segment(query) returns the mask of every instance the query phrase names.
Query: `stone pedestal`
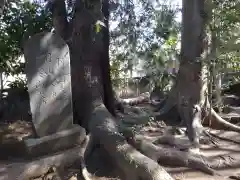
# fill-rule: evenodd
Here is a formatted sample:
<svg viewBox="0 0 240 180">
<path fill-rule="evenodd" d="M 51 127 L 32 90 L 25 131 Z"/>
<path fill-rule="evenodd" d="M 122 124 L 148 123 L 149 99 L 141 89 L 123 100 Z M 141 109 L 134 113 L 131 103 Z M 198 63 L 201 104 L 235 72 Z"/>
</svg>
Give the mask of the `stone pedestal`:
<svg viewBox="0 0 240 180">
<path fill-rule="evenodd" d="M 27 78 L 28 91 L 30 99 L 30 104 L 32 116 L 32 119 L 38 138 L 25 140 L 24 142 L 27 154 L 27 157 L 31 157 L 40 156 L 71 148 L 80 144 L 85 139 L 85 130 L 79 126 L 73 124 L 72 97 L 71 71 L 70 64 L 70 55 L 68 46 L 64 40 L 57 34 L 49 32 L 42 32 L 31 37 L 26 43 L 24 49 L 24 55 L 26 62 L 26 68 L 25 70 Z"/>
<path fill-rule="evenodd" d="M 26 153 L 26 157 L 29 158 L 41 156 L 48 154 L 53 153 L 71 148 L 72 148 L 81 144 L 84 140 L 86 135 L 85 130 L 81 126 L 75 125 L 70 129 L 64 130 L 63 130 L 53 134 L 38 138 L 33 138 L 24 140 L 24 142 Z"/>
</svg>

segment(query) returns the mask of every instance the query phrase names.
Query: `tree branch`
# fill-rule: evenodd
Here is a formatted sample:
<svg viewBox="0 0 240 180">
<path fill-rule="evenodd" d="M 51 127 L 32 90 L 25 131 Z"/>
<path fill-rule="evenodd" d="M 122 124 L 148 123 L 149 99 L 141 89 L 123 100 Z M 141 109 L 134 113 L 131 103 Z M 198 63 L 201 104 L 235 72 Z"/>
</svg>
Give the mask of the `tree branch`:
<svg viewBox="0 0 240 180">
<path fill-rule="evenodd" d="M 0 16 L 3 12 L 3 11 L 6 0 L 0 0 Z"/>
</svg>

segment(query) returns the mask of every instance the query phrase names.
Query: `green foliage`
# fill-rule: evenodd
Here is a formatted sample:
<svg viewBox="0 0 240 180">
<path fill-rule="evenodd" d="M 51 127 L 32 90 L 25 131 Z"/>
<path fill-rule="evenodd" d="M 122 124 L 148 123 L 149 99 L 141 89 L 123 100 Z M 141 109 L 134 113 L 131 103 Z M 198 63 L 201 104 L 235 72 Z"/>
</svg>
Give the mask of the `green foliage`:
<svg viewBox="0 0 240 180">
<path fill-rule="evenodd" d="M 240 55 L 239 51 L 240 47 L 240 38 L 239 40 L 240 34 L 240 1 L 236 0 L 229 0 L 225 1 L 219 0 L 214 0 L 212 7 L 212 19 L 210 23 L 210 28 L 212 32 L 216 34 L 216 39 L 217 37 L 216 44 L 217 44 L 216 49 L 217 53 L 216 55 L 217 71 L 225 73 L 230 72 L 240 71 Z M 239 81 L 239 75 L 237 76 L 233 77 L 231 81 L 228 77 L 226 82 L 227 84 L 232 83 Z"/>
<path fill-rule="evenodd" d="M 23 71 L 24 64 L 18 61 L 19 56 L 23 55 L 23 47 L 24 43 L 28 38 L 36 33 L 51 29 L 52 26 L 50 22 L 50 15 L 45 11 L 43 7 L 36 3 L 32 3 L 25 1 L 20 0 L 20 1 L 11 2 L 7 3 L 2 16 L 0 18 L 1 23 L 0 28 L 0 68 L 7 74 L 11 74 L 13 75 Z"/>
<path fill-rule="evenodd" d="M 176 14 L 179 10 L 178 7 L 173 7 L 164 5 L 156 6 L 153 1 L 142 1 L 140 0 L 135 3 L 129 1 L 120 5 L 118 9 L 112 13 L 112 22 L 116 23 L 116 27 L 111 32 L 111 49 L 110 47 L 112 66 L 112 78 L 118 78 L 122 74 L 126 75 L 126 71 L 132 71 L 136 66 L 140 66 L 144 70 L 144 74 L 150 77 L 150 82 L 162 89 L 168 84 L 171 76 L 164 72 L 168 65 L 168 61 L 173 58 L 176 59 L 178 55 L 177 46 L 179 39 L 180 24 L 176 22 L 175 18 Z M 119 74 L 115 72 L 119 70 Z"/>
<path fill-rule="evenodd" d="M 25 80 L 20 78 L 16 78 L 15 81 L 9 83 L 9 87 L 13 89 L 15 88 L 18 89 L 26 89 L 26 81 Z"/>
<path fill-rule="evenodd" d="M 240 43 L 239 39 L 240 33 L 240 2 L 237 0 L 229 0 L 225 1 L 219 0 L 214 0 L 213 3 L 213 10 L 212 21 L 210 22 L 212 31 L 216 32 L 217 40 L 217 53 L 218 63 L 221 69 L 229 68 L 229 70 L 239 70 L 240 64 L 239 65 L 234 67 L 234 63 L 235 64 L 240 62 L 240 55 L 239 51 L 240 47 Z"/>
<path fill-rule="evenodd" d="M 150 77 L 150 81 L 156 86 L 163 90 L 174 77 L 164 72 L 173 58 L 178 60 L 179 54 L 179 50 L 178 45 L 180 41 L 180 25 L 175 19 L 176 14 L 180 9 L 169 4 L 160 4 L 161 1 L 152 1 L 138 0 L 136 1 L 126 0 L 117 5 L 111 13 L 111 18 L 110 22 L 113 27 L 110 32 L 111 38 L 110 52 L 111 60 L 111 74 L 112 78 L 116 79 L 116 83 L 123 83 L 118 78 L 126 76 L 128 71 L 132 71 L 136 67 L 141 65 L 146 75 Z M 36 33 L 44 31 L 48 31 L 52 28 L 51 19 L 51 15 L 46 11 L 41 3 L 31 2 L 21 0 L 13 2 L 8 2 L 0 19 L 0 67 L 1 71 L 8 75 L 17 75 L 23 72 L 24 64 L 17 59 L 23 54 L 23 46 L 26 39 Z M 239 55 L 240 43 L 239 39 L 240 35 L 240 0 L 214 0 L 212 6 L 209 5 L 207 8 L 213 8 L 213 17 L 209 24 L 210 30 L 217 34 L 217 52 L 216 56 L 217 62 L 217 68 L 221 71 L 240 71 L 240 57 Z M 70 17 L 73 11 L 73 1 L 69 0 L 67 4 L 69 16 Z M 95 24 L 95 33 L 101 32 L 102 25 L 100 21 Z"/>
<path fill-rule="evenodd" d="M 163 71 L 168 67 L 170 60 L 179 58 L 179 49 L 177 46 L 180 42 L 180 25 L 174 18 L 179 9 L 178 7 L 173 7 L 167 4 L 163 5 L 155 6 L 156 2 L 152 1 L 147 1 L 139 0 L 134 3 L 131 1 L 123 2 L 112 14 L 112 23 L 114 20 L 115 27 L 111 32 L 112 41 L 111 39 L 112 70 L 113 78 L 116 78 L 121 75 L 121 72 L 127 72 L 127 70 L 131 70 L 142 61 L 144 62 L 144 69 L 147 75 L 151 77 L 151 81 L 157 86 L 161 88 L 165 87 L 167 83 L 172 77 Z M 225 1 L 219 0 L 214 0 L 212 4 L 207 5 L 205 9 L 210 9 L 212 13 L 212 19 L 209 23 L 210 30 L 216 34 L 217 38 L 216 68 L 221 72 L 238 71 L 240 70 L 240 58 L 239 54 L 240 44 L 240 1 L 236 0 L 233 1 L 229 0 Z M 235 79 L 239 79 L 237 76 Z"/>
</svg>

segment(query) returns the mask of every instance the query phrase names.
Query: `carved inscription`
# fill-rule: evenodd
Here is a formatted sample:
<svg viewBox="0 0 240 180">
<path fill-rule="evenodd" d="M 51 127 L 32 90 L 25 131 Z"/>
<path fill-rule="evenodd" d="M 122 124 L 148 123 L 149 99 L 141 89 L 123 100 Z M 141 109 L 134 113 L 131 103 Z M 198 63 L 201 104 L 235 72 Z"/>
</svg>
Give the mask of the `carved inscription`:
<svg viewBox="0 0 240 180">
<path fill-rule="evenodd" d="M 30 100 L 30 106 L 32 115 L 32 119 L 37 133 L 39 137 L 41 137 L 52 134 L 58 131 L 64 130 L 72 127 L 73 121 L 72 104 L 72 100 L 70 66 L 70 62 L 69 49 L 66 43 L 60 36 L 54 33 L 50 32 L 45 32 L 34 35 L 26 42 L 24 49 L 24 55 L 26 62 L 26 67 L 25 71 L 27 76 L 28 89 Z"/>
<path fill-rule="evenodd" d="M 66 77 L 64 77 L 70 74 L 62 74 L 58 76 L 58 72 L 56 72 L 62 68 L 66 68 L 64 66 L 64 59 L 68 54 L 68 52 L 67 52 L 62 56 L 64 57 L 58 57 L 56 62 L 55 63 L 52 59 L 52 54 L 50 53 L 48 53 L 46 59 L 44 63 L 46 68 L 42 67 L 41 66 L 38 70 L 39 74 L 39 79 L 40 80 L 36 81 L 36 86 L 35 84 L 36 89 L 40 89 L 40 91 L 39 91 L 42 103 L 45 104 L 54 100 L 67 98 L 67 94 L 64 90 L 64 89 L 66 85 Z M 46 89 L 44 88 L 47 87 L 52 90 L 50 97 L 46 98 L 46 95 L 42 92 Z"/>
</svg>

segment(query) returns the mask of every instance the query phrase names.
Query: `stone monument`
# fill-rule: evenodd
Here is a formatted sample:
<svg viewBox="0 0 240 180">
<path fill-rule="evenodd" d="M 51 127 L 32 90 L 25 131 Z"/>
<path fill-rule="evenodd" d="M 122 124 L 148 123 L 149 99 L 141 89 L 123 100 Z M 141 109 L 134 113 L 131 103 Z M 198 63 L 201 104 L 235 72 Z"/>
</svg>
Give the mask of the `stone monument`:
<svg viewBox="0 0 240 180">
<path fill-rule="evenodd" d="M 39 155 L 72 147 L 82 142 L 85 137 L 85 132 L 82 127 L 73 124 L 72 100 L 71 81 L 70 58 L 68 46 L 62 38 L 56 34 L 51 32 L 42 32 L 31 37 L 26 43 L 24 47 L 24 54 L 26 62 L 25 72 L 26 71 L 28 89 L 30 100 L 30 104 L 32 116 L 32 121 L 38 138 L 24 140 L 29 154 L 35 155 Z"/>
</svg>

